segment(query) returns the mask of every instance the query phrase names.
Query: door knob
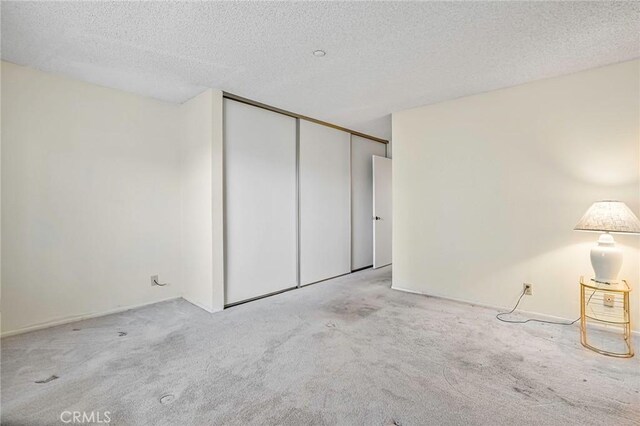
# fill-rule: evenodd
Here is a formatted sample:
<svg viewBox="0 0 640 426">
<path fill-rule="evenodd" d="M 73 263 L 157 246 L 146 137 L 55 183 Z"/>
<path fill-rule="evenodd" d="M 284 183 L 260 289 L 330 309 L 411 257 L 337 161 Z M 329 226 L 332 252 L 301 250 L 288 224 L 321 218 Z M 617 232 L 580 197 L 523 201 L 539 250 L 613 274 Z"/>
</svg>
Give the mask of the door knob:
<svg viewBox="0 0 640 426">
<path fill-rule="evenodd" d="M 374 220 L 381 220 L 381 217 L 377 216 L 376 217 L 375 215 Z"/>
</svg>

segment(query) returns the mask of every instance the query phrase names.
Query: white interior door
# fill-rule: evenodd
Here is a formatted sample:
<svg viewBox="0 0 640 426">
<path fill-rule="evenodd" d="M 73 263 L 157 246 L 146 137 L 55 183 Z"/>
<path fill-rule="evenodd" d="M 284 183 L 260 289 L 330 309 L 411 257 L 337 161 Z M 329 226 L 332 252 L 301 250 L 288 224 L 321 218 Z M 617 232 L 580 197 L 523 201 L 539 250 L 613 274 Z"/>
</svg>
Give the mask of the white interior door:
<svg viewBox="0 0 640 426">
<path fill-rule="evenodd" d="M 297 203 L 296 166 L 296 120 L 291 117 L 231 100 L 225 99 L 224 104 L 225 205 L 226 275 L 225 304 L 232 304 L 297 286 Z"/>
<path fill-rule="evenodd" d="M 373 248 L 373 260 L 374 268 L 378 268 L 392 263 L 392 160 L 385 157 L 373 156 L 373 237 L 374 241 Z"/>
<path fill-rule="evenodd" d="M 387 149 L 384 144 L 361 137 L 352 134 L 351 141 L 351 165 L 352 229 L 352 270 L 373 266 L 373 229 L 372 225 L 373 209 L 373 182 L 372 159 L 373 155 L 384 157 Z"/>
<path fill-rule="evenodd" d="M 300 119 L 299 138 L 300 242 L 300 284 L 305 285 L 351 272 L 351 266 L 350 159 L 350 134 L 336 129 Z"/>
</svg>

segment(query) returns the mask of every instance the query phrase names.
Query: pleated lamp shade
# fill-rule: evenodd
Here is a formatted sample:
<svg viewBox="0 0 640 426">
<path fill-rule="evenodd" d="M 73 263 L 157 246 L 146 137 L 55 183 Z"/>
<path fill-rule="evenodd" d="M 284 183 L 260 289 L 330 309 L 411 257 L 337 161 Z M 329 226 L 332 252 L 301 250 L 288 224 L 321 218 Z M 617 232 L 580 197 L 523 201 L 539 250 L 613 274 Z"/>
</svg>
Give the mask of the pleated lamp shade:
<svg viewBox="0 0 640 426">
<path fill-rule="evenodd" d="M 587 211 L 575 227 L 574 230 L 585 231 L 593 231 L 617 233 L 640 233 L 640 221 L 624 202 L 616 201 L 600 201 L 594 203 Z"/>
</svg>

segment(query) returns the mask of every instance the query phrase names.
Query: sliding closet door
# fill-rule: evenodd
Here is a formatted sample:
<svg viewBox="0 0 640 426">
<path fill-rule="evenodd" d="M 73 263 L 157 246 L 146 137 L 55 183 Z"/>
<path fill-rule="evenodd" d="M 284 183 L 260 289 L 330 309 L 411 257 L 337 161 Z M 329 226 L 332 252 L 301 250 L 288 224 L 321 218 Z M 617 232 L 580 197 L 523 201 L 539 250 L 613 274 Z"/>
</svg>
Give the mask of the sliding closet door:
<svg viewBox="0 0 640 426">
<path fill-rule="evenodd" d="M 225 158 L 226 304 L 231 304 L 297 286 L 297 249 L 296 120 L 291 117 L 226 99 L 224 103 Z"/>
<path fill-rule="evenodd" d="M 351 247 L 350 238 L 351 234 L 350 195 L 350 134 L 336 129 L 306 121 L 300 119 L 300 154 L 299 173 L 300 195 L 300 284 L 305 285 L 351 272 Z"/>
<path fill-rule="evenodd" d="M 373 173 L 372 165 L 373 156 L 385 157 L 386 151 L 386 145 L 358 136 L 352 135 L 351 140 L 352 147 L 351 151 L 352 219 L 352 261 L 351 268 L 354 270 L 372 266 L 373 262 Z"/>
</svg>

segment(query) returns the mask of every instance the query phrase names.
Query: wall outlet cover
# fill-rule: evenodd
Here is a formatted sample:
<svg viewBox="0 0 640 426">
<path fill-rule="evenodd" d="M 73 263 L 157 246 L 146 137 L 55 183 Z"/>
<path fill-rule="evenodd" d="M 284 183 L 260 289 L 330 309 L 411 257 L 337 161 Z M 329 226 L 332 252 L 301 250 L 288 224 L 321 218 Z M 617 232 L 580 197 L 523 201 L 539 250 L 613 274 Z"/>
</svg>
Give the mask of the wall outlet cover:
<svg viewBox="0 0 640 426">
<path fill-rule="evenodd" d="M 532 284 L 527 283 L 523 283 L 523 291 L 525 295 L 532 295 Z"/>
<path fill-rule="evenodd" d="M 158 280 L 159 276 L 157 275 L 153 275 L 150 277 L 151 285 L 151 286 L 155 286 L 157 285 L 156 282 L 160 282 Z"/>
</svg>

